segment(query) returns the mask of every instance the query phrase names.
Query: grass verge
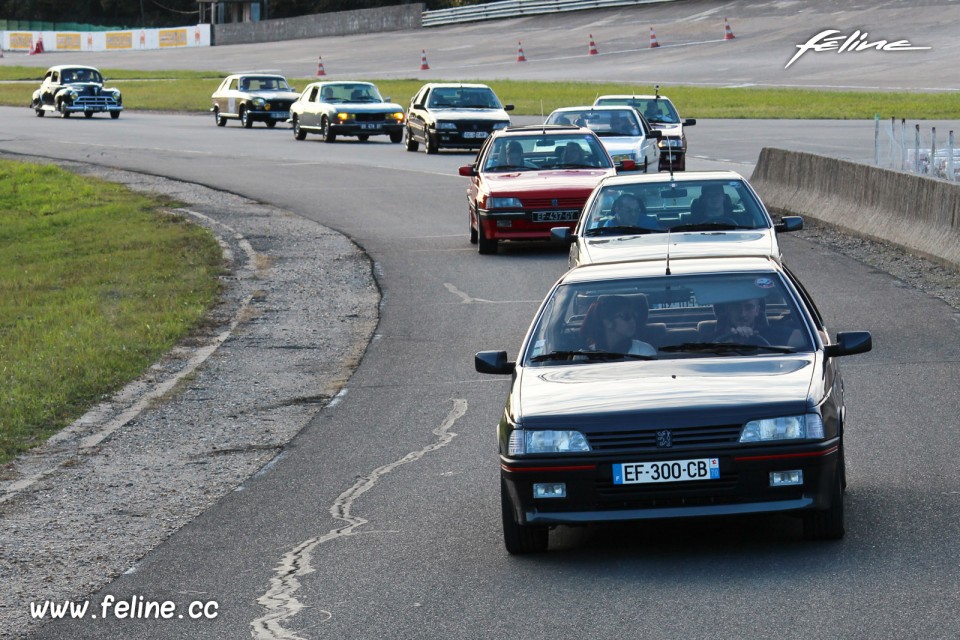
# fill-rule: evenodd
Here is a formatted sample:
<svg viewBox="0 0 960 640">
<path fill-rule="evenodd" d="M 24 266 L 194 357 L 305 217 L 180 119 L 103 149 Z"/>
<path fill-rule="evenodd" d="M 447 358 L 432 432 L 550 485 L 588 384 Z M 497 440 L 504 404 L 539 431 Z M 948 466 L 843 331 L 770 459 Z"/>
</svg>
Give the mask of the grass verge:
<svg viewBox="0 0 960 640">
<path fill-rule="evenodd" d="M 915 120 L 960 118 L 960 104 L 955 93 L 915 93 L 756 88 L 716 88 L 681 86 L 665 86 L 663 91 L 678 107 L 684 117 L 708 118 L 763 119 L 870 119 L 876 117 Z M 211 106 L 210 95 L 227 74 L 219 72 L 160 71 L 144 72 L 125 70 L 100 69 L 109 81 L 123 92 L 125 108 L 166 111 L 207 112 Z M 511 80 L 478 81 L 491 85 L 504 102 L 514 104 L 516 115 L 546 115 L 558 107 L 591 104 L 597 95 L 613 93 L 653 93 L 653 87 L 610 83 L 516 81 Z M 45 71 L 39 67 L 0 67 L 0 104 L 7 106 L 27 106 Z M 416 79 L 373 80 L 384 94 L 405 107 L 424 81 Z M 319 78 L 289 78 L 292 85 L 300 89 Z"/>
<path fill-rule="evenodd" d="M 198 324 L 218 296 L 222 256 L 216 240 L 206 231 L 169 212 L 169 203 L 130 192 L 122 186 L 75 175 L 57 167 L 0 160 L 0 464 L 40 443 L 84 413 L 92 405 L 136 377 Z"/>
</svg>

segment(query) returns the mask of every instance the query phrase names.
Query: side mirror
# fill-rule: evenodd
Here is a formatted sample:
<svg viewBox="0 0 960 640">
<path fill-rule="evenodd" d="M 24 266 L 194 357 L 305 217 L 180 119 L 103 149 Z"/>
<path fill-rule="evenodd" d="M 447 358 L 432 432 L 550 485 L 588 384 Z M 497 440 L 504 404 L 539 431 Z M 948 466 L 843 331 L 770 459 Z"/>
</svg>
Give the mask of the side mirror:
<svg viewBox="0 0 960 640">
<path fill-rule="evenodd" d="M 417 109 L 423 109 L 424 107 L 425 106 L 421 103 L 416 103 L 412 105 L 412 108 Z"/>
<path fill-rule="evenodd" d="M 475 165 L 468 165 L 459 167 L 458 172 L 460 176 L 467 177 L 472 177 L 477 175 L 477 173 Z"/>
<path fill-rule="evenodd" d="M 837 340 L 835 344 L 827 345 L 825 349 L 825 355 L 828 357 L 838 357 L 868 352 L 872 349 L 872 337 L 870 333 L 865 331 L 852 331 L 850 332 L 841 332 L 837 334 Z"/>
<path fill-rule="evenodd" d="M 636 170 L 636 162 L 633 160 L 626 159 L 621 162 L 621 165 L 618 171 L 632 171 Z"/>
<path fill-rule="evenodd" d="M 550 231 L 552 241 L 569 242 L 573 240 L 575 236 L 569 227 L 553 227 Z"/>
<path fill-rule="evenodd" d="M 774 226 L 776 232 L 780 233 L 798 231 L 803 229 L 803 218 L 799 216 L 784 216 L 779 223 Z"/>
<path fill-rule="evenodd" d="M 477 372 L 488 374 L 512 374 L 515 368 L 515 362 L 507 361 L 507 351 L 483 351 L 475 354 L 475 368 Z"/>
<path fill-rule="evenodd" d="M 690 118 L 691 119 L 686 119 L 683 121 L 683 125 L 686 126 L 692 126 L 696 125 L 697 121 L 696 119 Z"/>
<path fill-rule="evenodd" d="M 653 129 L 647 134 L 647 137 L 659 140 L 663 138 L 663 133 L 661 130 Z"/>
<path fill-rule="evenodd" d="M 503 107 L 505 111 L 510 111 L 514 110 L 514 105 L 512 104 L 507 104 Z"/>
</svg>

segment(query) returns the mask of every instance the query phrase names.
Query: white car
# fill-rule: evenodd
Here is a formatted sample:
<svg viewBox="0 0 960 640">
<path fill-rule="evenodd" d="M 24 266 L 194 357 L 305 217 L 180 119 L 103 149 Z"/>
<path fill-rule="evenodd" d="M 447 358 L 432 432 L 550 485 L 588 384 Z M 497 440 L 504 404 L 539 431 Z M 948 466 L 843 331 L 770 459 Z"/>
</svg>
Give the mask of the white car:
<svg viewBox="0 0 960 640">
<path fill-rule="evenodd" d="M 290 117 L 295 139 L 304 140 L 308 133 L 320 134 L 326 142 L 334 142 L 338 136 L 354 136 L 364 142 L 372 135 L 388 135 L 392 143 L 402 142 L 405 116 L 403 106 L 383 98 L 375 85 L 368 82 L 346 81 L 318 82 L 309 84 L 290 108 Z"/>
<path fill-rule="evenodd" d="M 760 199 L 744 177 L 734 171 L 703 171 L 678 174 L 622 175 L 607 178 L 598 184 L 585 205 L 583 214 L 573 232 L 566 228 L 551 229 L 553 239 L 571 242 L 569 261 L 571 268 L 582 264 L 640 260 L 662 257 L 718 257 L 728 255 L 769 257 L 782 263 L 782 254 L 776 233 L 800 230 L 804 226 L 801 216 L 785 216 L 776 224 Z"/>
<path fill-rule="evenodd" d="M 696 125 L 696 119 L 682 119 L 674 105 L 668 97 L 659 94 L 659 86 L 657 86 L 656 93 L 652 95 L 603 95 L 595 100 L 594 105 L 627 105 L 636 109 L 647 121 L 650 125 L 662 134 L 658 144 L 661 151 L 660 162 L 660 170 L 684 171 L 687 148 L 687 142 L 684 127 Z"/>
<path fill-rule="evenodd" d="M 660 153 L 657 142 L 661 134 L 655 130 L 633 109 L 627 106 L 596 107 L 588 106 L 560 108 L 552 112 L 544 123 L 550 125 L 574 125 L 589 128 L 598 136 L 604 146 L 613 158 L 617 167 L 621 168 L 623 160 L 633 160 L 638 171 L 645 173 L 659 171 Z"/>
</svg>

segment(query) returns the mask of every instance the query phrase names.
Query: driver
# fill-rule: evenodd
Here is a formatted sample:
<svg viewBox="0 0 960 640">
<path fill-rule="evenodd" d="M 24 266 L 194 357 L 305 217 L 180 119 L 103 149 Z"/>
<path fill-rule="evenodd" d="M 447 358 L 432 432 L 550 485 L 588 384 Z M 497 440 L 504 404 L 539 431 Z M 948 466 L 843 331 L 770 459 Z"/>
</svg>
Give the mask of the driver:
<svg viewBox="0 0 960 640">
<path fill-rule="evenodd" d="M 731 219 L 732 211 L 732 205 L 721 184 L 707 184 L 702 187 L 701 194 L 691 205 L 691 224 L 708 223 Z"/>
<path fill-rule="evenodd" d="M 723 341 L 740 341 L 752 338 L 759 339 L 765 339 L 763 335 L 769 327 L 766 316 L 764 298 L 750 298 L 748 299 L 714 304 L 714 311 L 717 319 L 714 340 Z"/>
</svg>

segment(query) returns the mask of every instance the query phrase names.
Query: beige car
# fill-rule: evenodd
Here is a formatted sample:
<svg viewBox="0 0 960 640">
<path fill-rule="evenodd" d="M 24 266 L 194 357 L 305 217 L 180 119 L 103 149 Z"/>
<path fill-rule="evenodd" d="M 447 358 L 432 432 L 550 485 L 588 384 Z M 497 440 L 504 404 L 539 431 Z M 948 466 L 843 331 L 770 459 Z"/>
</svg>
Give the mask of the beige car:
<svg viewBox="0 0 960 640">
<path fill-rule="evenodd" d="M 238 119 L 244 128 L 251 128 L 256 121 L 265 123 L 267 127 L 272 128 L 279 122 L 286 122 L 290 116 L 290 106 L 298 97 L 296 90 L 290 86 L 284 76 L 275 74 L 250 73 L 246 74 L 235 74 L 228 76 L 211 96 L 212 104 L 211 110 L 214 115 L 217 126 L 225 126 L 228 119 Z"/>
</svg>

